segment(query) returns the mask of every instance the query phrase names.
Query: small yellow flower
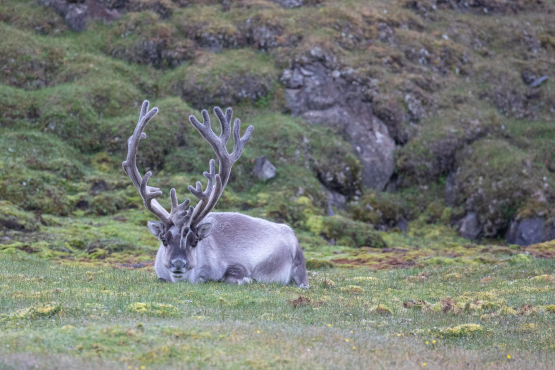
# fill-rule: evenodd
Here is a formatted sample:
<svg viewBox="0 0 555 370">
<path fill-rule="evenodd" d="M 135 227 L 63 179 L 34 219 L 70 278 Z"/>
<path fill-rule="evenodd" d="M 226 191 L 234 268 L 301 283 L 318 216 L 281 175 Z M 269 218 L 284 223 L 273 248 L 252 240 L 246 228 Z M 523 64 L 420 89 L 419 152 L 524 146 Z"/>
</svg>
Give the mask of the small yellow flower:
<svg viewBox="0 0 555 370">
<path fill-rule="evenodd" d="M 433 339 L 432 344 L 436 344 L 436 340 L 434 340 Z"/>
<path fill-rule="evenodd" d="M 511 357 L 510 355 L 509 355 L 507 355 L 507 359 L 509 359 L 510 361 Z"/>
<path fill-rule="evenodd" d="M 350 331 L 351 335 L 353 332 L 354 331 Z"/>
<path fill-rule="evenodd" d="M 352 350 L 356 349 L 356 346 L 351 347 L 354 349 Z"/>
<path fill-rule="evenodd" d="M 345 342 L 349 342 L 349 339 L 345 339 Z"/>
<path fill-rule="evenodd" d="M 129 366 L 128 365 L 128 369 L 131 369 L 133 367 Z"/>
<path fill-rule="evenodd" d="M 427 366 L 427 363 L 423 363 L 422 366 L 425 367 Z"/>
<path fill-rule="evenodd" d="M 141 370 L 144 370 L 145 368 L 145 366 L 141 366 Z"/>
<path fill-rule="evenodd" d="M 427 345 L 430 343 L 427 341 L 424 343 Z"/>
<path fill-rule="evenodd" d="M 260 330 L 257 330 L 257 333 L 260 333 Z"/>
<path fill-rule="evenodd" d="M 331 324 L 327 324 L 328 328 L 329 327 L 333 326 Z"/>
<path fill-rule="evenodd" d="M 316 338 L 312 338 L 313 342 L 315 339 Z"/>
<path fill-rule="evenodd" d="M 402 334 L 397 334 L 398 337 L 402 336 L 400 335 Z"/>
</svg>

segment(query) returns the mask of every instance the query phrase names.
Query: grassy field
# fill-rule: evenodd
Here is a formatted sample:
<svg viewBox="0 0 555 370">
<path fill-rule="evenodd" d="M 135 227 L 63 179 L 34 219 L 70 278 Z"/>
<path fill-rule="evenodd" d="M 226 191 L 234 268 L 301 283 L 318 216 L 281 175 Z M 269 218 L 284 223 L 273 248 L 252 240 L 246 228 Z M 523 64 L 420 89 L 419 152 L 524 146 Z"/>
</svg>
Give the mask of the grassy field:
<svg viewBox="0 0 555 370">
<path fill-rule="evenodd" d="M 460 369 L 464 368 L 551 369 L 555 367 L 555 277 L 553 261 L 520 254 L 500 260 L 496 263 L 436 265 L 418 268 L 373 271 L 363 267 L 323 269 L 309 272 L 310 289 L 305 291 L 295 287 L 258 284 L 238 286 L 221 283 L 189 284 L 158 283 L 152 268 L 133 269 L 69 262 L 56 263 L 15 253 L 0 260 L 0 369 L 104 368 L 109 369 L 203 368 L 258 369 L 289 368 L 415 368 Z"/>
</svg>

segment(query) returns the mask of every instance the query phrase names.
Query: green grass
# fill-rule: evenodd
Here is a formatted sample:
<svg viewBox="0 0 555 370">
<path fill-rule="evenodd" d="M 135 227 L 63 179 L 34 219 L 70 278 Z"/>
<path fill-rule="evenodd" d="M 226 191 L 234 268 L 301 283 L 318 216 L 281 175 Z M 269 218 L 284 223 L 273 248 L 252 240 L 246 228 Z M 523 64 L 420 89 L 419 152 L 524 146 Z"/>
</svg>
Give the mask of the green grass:
<svg viewBox="0 0 555 370">
<path fill-rule="evenodd" d="M 92 361 L 104 368 L 140 367 L 151 368 L 366 368 L 372 364 L 377 368 L 421 368 L 425 362 L 429 368 L 467 368 L 467 362 L 475 368 L 551 368 L 555 365 L 554 316 L 547 305 L 552 304 L 555 289 L 553 265 L 550 260 L 533 259 L 526 263 L 495 265 L 434 267 L 421 269 L 371 271 L 364 269 L 321 270 L 309 274 L 310 290 L 302 291 L 295 287 L 258 284 L 239 286 L 222 283 L 188 284 L 158 283 L 152 269 L 133 270 L 54 263 L 27 257 L 3 257 L 0 261 L 1 280 L 0 303 L 0 367 L 18 369 L 28 361 L 53 369 L 65 362 L 65 368 L 81 368 L 82 364 Z M 453 311 L 434 310 L 434 304 L 450 296 L 457 304 Z M 433 306 L 429 309 L 405 308 L 412 302 L 421 300 Z M 465 324 L 479 324 L 479 330 L 471 333 L 456 327 Z M 311 301 L 294 308 L 293 301 L 301 295 Z M 519 313 L 521 305 L 532 305 L 534 313 Z M 482 300 L 481 309 L 473 307 Z"/>
</svg>

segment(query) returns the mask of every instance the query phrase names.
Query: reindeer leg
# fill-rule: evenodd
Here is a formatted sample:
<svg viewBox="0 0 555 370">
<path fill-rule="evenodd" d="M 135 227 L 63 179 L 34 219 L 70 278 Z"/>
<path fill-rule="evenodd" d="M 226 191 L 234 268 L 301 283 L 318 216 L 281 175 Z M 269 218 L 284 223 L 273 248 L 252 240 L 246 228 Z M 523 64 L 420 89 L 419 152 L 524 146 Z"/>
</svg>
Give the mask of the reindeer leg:
<svg viewBox="0 0 555 370">
<path fill-rule="evenodd" d="M 248 284 L 252 282 L 251 276 L 243 265 L 237 264 L 228 266 L 224 275 L 223 280 L 229 283 L 241 285 L 244 284 Z"/>
<path fill-rule="evenodd" d="M 309 287 L 308 283 L 306 270 L 305 259 L 302 250 L 298 244 L 297 245 L 295 257 L 293 262 L 293 266 L 292 277 L 299 288 L 304 289 L 308 289 Z"/>
</svg>

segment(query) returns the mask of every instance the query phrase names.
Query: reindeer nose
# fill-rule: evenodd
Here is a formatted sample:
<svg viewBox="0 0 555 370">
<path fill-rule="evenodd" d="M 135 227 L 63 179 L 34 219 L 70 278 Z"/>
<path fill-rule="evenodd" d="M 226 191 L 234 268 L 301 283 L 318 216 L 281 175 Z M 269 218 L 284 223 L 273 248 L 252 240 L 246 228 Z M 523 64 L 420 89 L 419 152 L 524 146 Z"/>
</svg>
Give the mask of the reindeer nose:
<svg viewBox="0 0 555 370">
<path fill-rule="evenodd" d="M 187 264 L 185 260 L 181 259 L 173 259 L 170 264 L 170 268 L 173 270 L 183 270 L 186 265 Z"/>
</svg>

